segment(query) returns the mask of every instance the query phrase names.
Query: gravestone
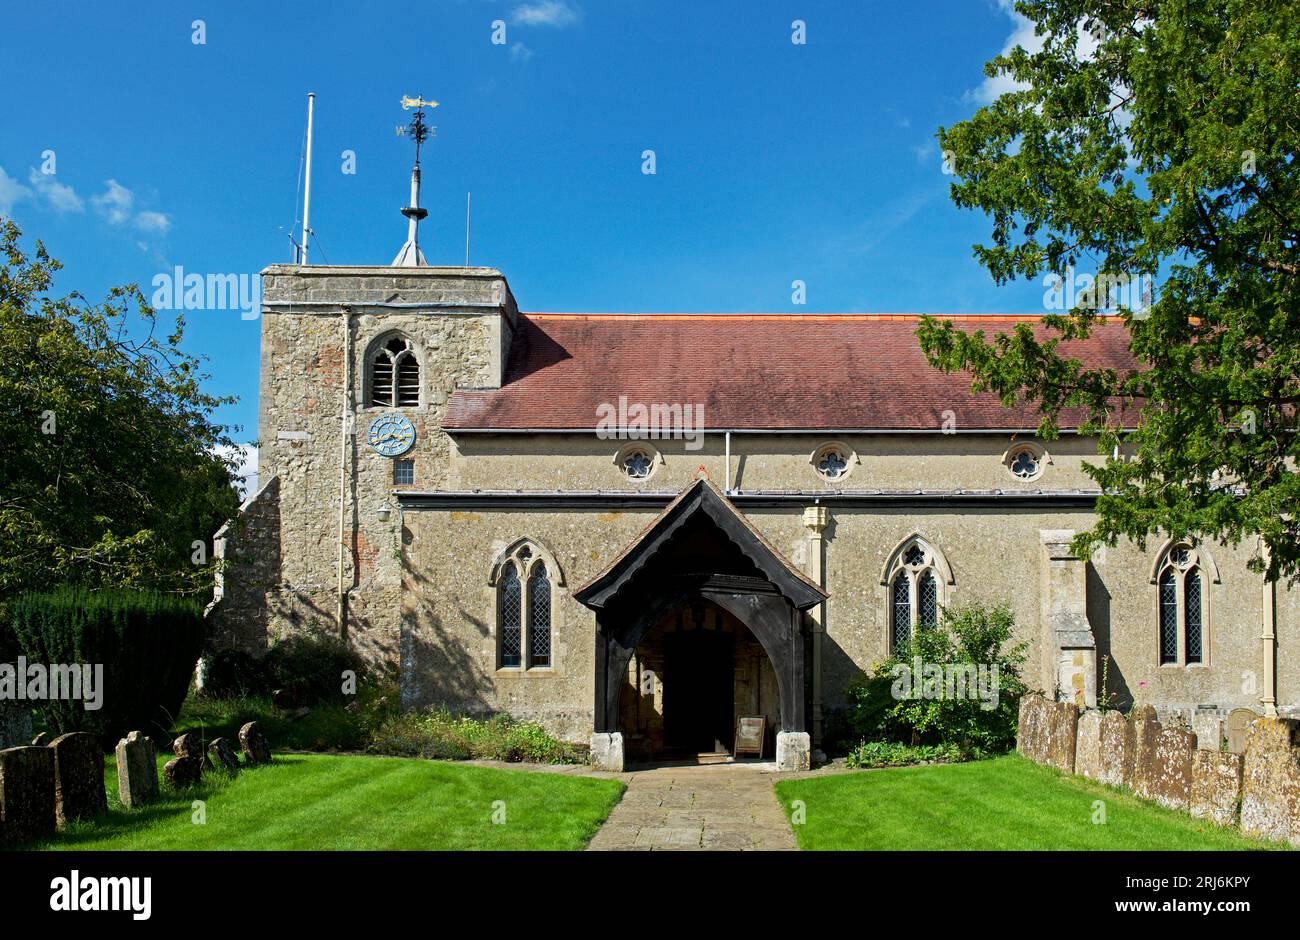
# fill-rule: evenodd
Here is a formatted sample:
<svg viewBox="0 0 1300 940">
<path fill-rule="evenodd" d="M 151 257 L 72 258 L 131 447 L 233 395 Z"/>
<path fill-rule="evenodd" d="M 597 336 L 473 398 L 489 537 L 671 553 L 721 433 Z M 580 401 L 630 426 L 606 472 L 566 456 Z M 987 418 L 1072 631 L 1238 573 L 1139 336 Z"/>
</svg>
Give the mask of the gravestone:
<svg viewBox="0 0 1300 940">
<path fill-rule="evenodd" d="M 1075 751 L 1075 769 L 1076 773 L 1094 780 L 1100 779 L 1102 771 L 1101 750 L 1101 735 L 1103 712 L 1089 709 L 1078 716 L 1077 741 Z"/>
<path fill-rule="evenodd" d="M 1236 824 L 1243 777 L 1243 757 L 1239 754 L 1198 749 L 1194 756 L 1190 805 L 1190 813 L 1193 817 L 1208 819 L 1219 825 L 1231 826 Z"/>
<path fill-rule="evenodd" d="M 1075 751 L 1077 740 L 1079 709 L 1073 702 L 1050 702 L 1047 716 L 1046 763 L 1065 773 L 1073 773 L 1075 765 Z"/>
<path fill-rule="evenodd" d="M 203 744 L 196 733 L 186 733 L 176 737 L 172 743 L 172 751 L 178 757 L 200 758 L 203 754 Z"/>
<path fill-rule="evenodd" d="M 1036 763 L 1047 763 L 1046 745 L 1049 704 L 1044 697 L 1036 693 L 1028 693 L 1020 700 L 1017 739 L 1017 749 L 1023 757 Z"/>
<path fill-rule="evenodd" d="M 1157 722 L 1137 722 L 1136 736 L 1138 747 L 1135 763 L 1134 788 L 1138 795 L 1155 801 L 1170 809 L 1184 811 L 1188 809 L 1191 792 L 1193 758 L 1196 751 L 1196 737 L 1191 731 L 1174 727 L 1164 728 Z"/>
<path fill-rule="evenodd" d="M 1286 840 L 1300 846 L 1300 746 L 1300 721 L 1281 718 L 1256 718 L 1252 725 L 1244 756 L 1243 779 L 1240 824 L 1244 832 L 1276 840 Z"/>
<path fill-rule="evenodd" d="M 27 841 L 53 831 L 55 827 L 54 792 L 54 754 L 46 747 L 21 746 L 0 751 L 0 843 Z"/>
<path fill-rule="evenodd" d="M 168 786 L 174 790 L 178 790 L 198 783 L 200 779 L 203 765 L 202 759 L 197 757 L 184 756 L 171 758 L 164 766 L 163 776 Z"/>
<path fill-rule="evenodd" d="M 1134 725 L 1120 711 L 1107 711 L 1102 716 L 1100 732 L 1100 770 L 1098 780 L 1104 784 L 1114 786 L 1130 786 L 1133 774 L 1135 743 Z"/>
<path fill-rule="evenodd" d="M 232 775 L 238 772 L 239 768 L 238 757 L 226 739 L 220 737 L 213 740 L 208 746 L 207 752 L 210 764 L 215 768 L 224 770 Z"/>
<path fill-rule="evenodd" d="M 73 732 L 56 737 L 47 747 L 53 752 L 55 814 L 58 827 L 63 828 L 70 821 L 91 819 L 107 811 L 107 801 L 104 783 L 104 761 L 99 741 L 94 735 L 82 732 Z"/>
<path fill-rule="evenodd" d="M 269 763 L 271 759 L 269 744 L 257 721 L 246 723 L 239 731 L 239 739 L 247 764 L 262 764 Z"/>
<path fill-rule="evenodd" d="M 1258 716 L 1252 709 L 1238 708 L 1229 713 L 1226 723 L 1227 745 L 1228 751 L 1239 754 L 1244 753 L 1253 722 Z"/>
<path fill-rule="evenodd" d="M 137 731 L 132 731 L 116 745 L 116 758 L 120 800 L 124 807 L 130 809 L 146 804 L 157 797 L 159 789 L 155 749 L 152 740 Z"/>
<path fill-rule="evenodd" d="M 47 732 L 43 731 L 35 736 L 31 741 L 31 746 L 43 747 L 49 745 L 51 742 L 51 735 Z"/>
</svg>

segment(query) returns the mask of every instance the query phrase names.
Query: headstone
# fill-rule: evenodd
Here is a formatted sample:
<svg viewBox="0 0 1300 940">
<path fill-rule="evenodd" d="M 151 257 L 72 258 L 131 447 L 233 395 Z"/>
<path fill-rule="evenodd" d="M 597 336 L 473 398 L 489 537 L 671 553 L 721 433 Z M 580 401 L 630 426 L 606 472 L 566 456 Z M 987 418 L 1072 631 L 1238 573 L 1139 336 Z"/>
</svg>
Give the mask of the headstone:
<svg viewBox="0 0 1300 940">
<path fill-rule="evenodd" d="M 1199 712 L 1192 715 L 1191 729 L 1197 736 L 1197 747 L 1202 750 L 1213 751 L 1221 751 L 1223 742 L 1223 732 L 1224 722 L 1218 715 Z"/>
<path fill-rule="evenodd" d="M 1051 702 L 1048 711 L 1046 750 L 1046 763 L 1066 773 L 1074 773 L 1079 710 L 1073 703 L 1063 702 Z"/>
<path fill-rule="evenodd" d="M 1300 722 L 1292 719 L 1272 718 L 1257 718 L 1252 725 L 1244 756 L 1240 828 L 1246 833 L 1300 845 L 1300 748 L 1296 747 L 1300 734 Z"/>
<path fill-rule="evenodd" d="M 53 831 L 55 827 L 54 794 L 54 755 L 50 748 L 43 747 L 21 746 L 0 751 L 0 843 L 28 841 Z"/>
<path fill-rule="evenodd" d="M 1099 782 L 1112 786 L 1131 786 L 1133 773 L 1135 742 L 1134 726 L 1120 711 L 1107 711 L 1102 715 L 1100 731 L 1100 763 Z"/>
<path fill-rule="evenodd" d="M 1036 693 L 1031 693 L 1023 696 L 1020 702 L 1017 739 L 1017 748 L 1020 754 L 1027 759 L 1037 763 L 1045 763 L 1048 714 L 1049 704 L 1044 697 Z"/>
<path fill-rule="evenodd" d="M 200 758 L 203 754 L 203 745 L 198 735 L 194 733 L 186 733 L 176 737 L 172 743 L 172 751 L 178 757 Z"/>
<path fill-rule="evenodd" d="M 1234 753 L 1244 753 L 1253 722 L 1259 716 L 1253 710 L 1245 708 L 1239 708 L 1229 712 L 1226 723 L 1227 750 Z"/>
<path fill-rule="evenodd" d="M 104 761 L 99 739 L 94 735 L 82 731 L 60 735 L 48 745 L 54 757 L 55 813 L 58 826 L 62 829 L 70 821 L 91 819 L 107 811 L 107 800 L 104 782 Z"/>
<path fill-rule="evenodd" d="M 1158 720 L 1158 716 L 1154 706 L 1147 704 L 1135 704 L 1131 710 L 1129 717 L 1133 722 L 1144 721 L 1148 721 L 1153 722 Z"/>
<path fill-rule="evenodd" d="M 1236 824 L 1243 776 L 1243 755 L 1233 753 L 1198 749 L 1194 755 L 1190 804 L 1190 813 L 1193 817 L 1208 819 L 1219 825 L 1231 826 Z"/>
<path fill-rule="evenodd" d="M 164 779 L 171 789 L 178 790 L 199 783 L 203 766 L 202 758 L 186 756 L 173 758 L 164 765 L 163 774 Z"/>
<path fill-rule="evenodd" d="M 220 737 L 213 740 L 208 746 L 207 752 L 210 763 L 215 768 L 224 770 L 232 775 L 238 772 L 239 768 L 238 757 L 226 739 Z"/>
<path fill-rule="evenodd" d="M 32 739 L 31 744 L 32 746 L 43 747 L 49 745 L 51 742 L 51 735 L 47 732 L 42 731 Z"/>
<path fill-rule="evenodd" d="M 776 770 L 782 772 L 806 771 L 810 769 L 811 757 L 811 746 L 810 735 L 806 732 L 791 732 L 781 731 L 776 734 Z"/>
<path fill-rule="evenodd" d="M 1101 732 L 1103 713 L 1095 710 L 1088 710 L 1079 715 L 1077 729 L 1077 739 L 1075 751 L 1075 772 L 1092 780 L 1101 779 Z"/>
<path fill-rule="evenodd" d="M 132 731 L 116 745 L 116 759 L 120 799 L 123 806 L 129 809 L 143 805 L 157 798 L 159 788 L 155 749 L 152 740 L 137 731 Z"/>
<path fill-rule="evenodd" d="M 1196 737 L 1192 732 L 1179 728 L 1162 728 L 1158 722 L 1137 722 L 1138 753 L 1135 762 L 1134 788 L 1138 795 L 1157 802 L 1170 809 L 1184 811 L 1188 809 L 1190 799 L 1193 757 L 1196 750 Z"/>
<path fill-rule="evenodd" d="M 32 738 L 32 728 L 30 711 L 6 699 L 0 701 L 0 749 L 20 746 Z"/>
<path fill-rule="evenodd" d="M 253 764 L 262 764 L 270 762 L 271 756 L 269 744 L 257 721 L 246 723 L 239 731 L 239 739 L 246 763 Z"/>
</svg>

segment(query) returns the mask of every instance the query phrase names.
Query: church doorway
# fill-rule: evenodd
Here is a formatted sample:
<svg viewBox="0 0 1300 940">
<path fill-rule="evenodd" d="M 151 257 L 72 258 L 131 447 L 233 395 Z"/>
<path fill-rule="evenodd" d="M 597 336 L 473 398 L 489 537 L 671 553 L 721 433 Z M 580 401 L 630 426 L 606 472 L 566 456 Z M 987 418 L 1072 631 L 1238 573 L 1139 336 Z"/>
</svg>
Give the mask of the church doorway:
<svg viewBox="0 0 1300 940">
<path fill-rule="evenodd" d="M 672 679 L 665 687 L 663 699 L 664 719 L 664 750 L 669 754 L 693 755 L 730 753 L 734 735 L 732 720 L 734 712 L 734 643 L 732 634 L 719 631 L 694 630 L 665 634 L 664 639 L 664 671 Z"/>
</svg>

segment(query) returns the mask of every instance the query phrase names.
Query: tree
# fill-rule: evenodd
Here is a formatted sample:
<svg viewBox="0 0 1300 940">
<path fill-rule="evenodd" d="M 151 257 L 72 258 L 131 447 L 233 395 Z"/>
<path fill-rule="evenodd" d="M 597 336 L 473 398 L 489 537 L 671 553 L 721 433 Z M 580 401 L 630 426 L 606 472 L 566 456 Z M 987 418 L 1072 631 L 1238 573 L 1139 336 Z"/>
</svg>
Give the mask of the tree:
<svg viewBox="0 0 1300 940">
<path fill-rule="evenodd" d="M 21 591 L 68 583 L 90 588 L 110 586 L 199 595 L 211 590 L 213 570 L 209 540 L 221 523 L 237 514 L 233 460 L 218 455 L 217 447 L 232 445 L 225 427 L 212 420 L 215 408 L 232 400 L 203 393 L 201 361 L 180 350 L 184 320 L 178 315 L 170 336 L 157 337 L 158 319 L 135 284 L 112 289 L 103 303 L 91 305 L 77 292 L 58 299 L 49 293 L 59 266 L 38 240 L 32 260 L 19 247 L 20 230 L 6 219 L 0 223 L 0 408 L 4 418 L 0 455 L 0 601 Z"/>
<path fill-rule="evenodd" d="M 1077 536 L 1073 548 L 1087 558 L 1097 546 L 1164 533 L 1173 538 L 1207 536 L 1232 545 L 1256 536 L 1268 550 L 1251 558 L 1251 569 L 1294 580 L 1300 577 L 1300 481 L 1295 470 L 1300 379 L 1300 195 L 1296 154 L 1300 139 L 1300 3 L 1295 0 L 1020 0 L 1016 9 L 1035 23 L 1042 50 L 1016 48 L 986 65 L 985 74 L 1010 76 L 1017 86 L 938 136 L 956 176 L 950 195 L 958 207 L 982 210 L 992 219 L 991 238 L 973 251 L 999 284 L 1020 277 L 1069 278 L 1079 262 L 1091 266 L 1098 286 L 1082 293 L 1070 311 L 1045 317 L 1046 332 L 1024 325 L 990 338 L 926 317 L 916 332 L 929 362 L 942 370 L 970 372 L 974 390 L 995 392 L 1006 405 L 1032 401 L 1041 412 L 1040 436 L 1053 438 L 1063 408 L 1083 408 L 1082 433 L 1096 434 L 1104 460 L 1085 469 L 1101 489 L 1094 528 Z M 1088 336 L 1109 307 L 1121 318 L 1136 365 L 1128 370 L 1088 368 L 1065 353 L 1062 342 Z M 1149 303 L 1130 294 L 1114 304 L 1114 288 L 1145 282 L 1159 285 Z"/>
</svg>

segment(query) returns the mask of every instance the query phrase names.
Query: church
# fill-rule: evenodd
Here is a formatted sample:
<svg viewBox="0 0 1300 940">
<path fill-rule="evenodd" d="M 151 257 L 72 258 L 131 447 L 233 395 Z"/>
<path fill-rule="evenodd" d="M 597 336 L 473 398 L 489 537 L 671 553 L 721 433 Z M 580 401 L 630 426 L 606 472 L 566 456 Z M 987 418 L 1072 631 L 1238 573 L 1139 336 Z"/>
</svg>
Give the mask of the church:
<svg viewBox="0 0 1300 940">
<path fill-rule="evenodd" d="M 1300 596 L 1246 569 L 1258 545 L 1195 540 L 1110 547 L 1086 562 L 1070 553 L 1071 535 L 1092 525 L 1096 491 L 1082 464 L 1098 458 L 1096 441 L 1076 432 L 1081 415 L 1064 415 L 1058 440 L 1038 440 L 1033 407 L 1003 408 L 994 395 L 971 393 L 969 377 L 932 370 L 917 345 L 915 315 L 521 313 L 504 273 L 490 267 L 428 266 L 417 244 L 418 209 L 408 210 L 409 240 L 391 266 L 270 265 L 262 273 L 258 488 L 215 540 L 223 567 L 209 612 L 210 646 L 261 650 L 298 631 L 330 631 L 399 676 L 403 704 L 480 715 L 504 711 L 591 746 L 595 765 L 611 769 L 666 756 L 734 753 L 738 718 L 760 719 L 763 754 L 781 769 L 804 769 L 852 680 L 956 605 L 1009 604 L 1028 652 L 1025 683 L 1067 701 L 1139 701 L 1212 737 L 1231 712 L 1300 713 Z M 1114 320 L 1065 350 L 1092 366 L 1132 367 L 1125 328 Z M 957 316 L 959 327 L 996 332 L 1037 317 Z"/>
</svg>

